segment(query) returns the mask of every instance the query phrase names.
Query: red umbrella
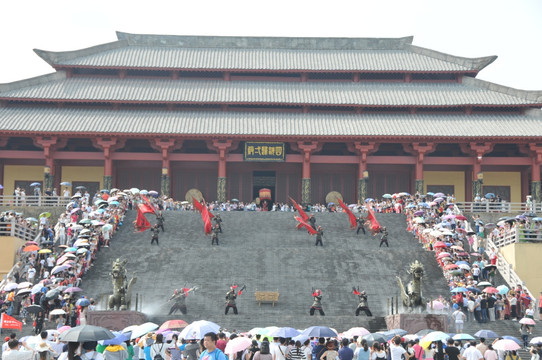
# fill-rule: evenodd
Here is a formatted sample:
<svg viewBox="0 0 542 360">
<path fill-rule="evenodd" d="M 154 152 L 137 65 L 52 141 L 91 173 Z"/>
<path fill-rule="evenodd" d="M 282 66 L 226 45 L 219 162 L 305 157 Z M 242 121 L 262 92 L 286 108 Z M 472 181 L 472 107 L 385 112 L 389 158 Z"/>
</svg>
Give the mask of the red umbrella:
<svg viewBox="0 0 542 360">
<path fill-rule="evenodd" d="M 455 264 L 449 264 L 445 266 L 445 270 L 450 270 L 459 268 L 459 266 Z"/>
<path fill-rule="evenodd" d="M 451 254 L 447 252 L 441 252 L 443 253 L 439 253 L 437 257 L 437 259 L 441 259 L 447 257 L 451 257 Z"/>
<path fill-rule="evenodd" d="M 441 241 L 438 241 L 433 244 L 433 248 L 443 248 L 447 247 L 445 243 Z"/>
<path fill-rule="evenodd" d="M 459 220 L 467 220 L 467 218 L 463 215 L 456 215 L 456 219 Z"/>
<path fill-rule="evenodd" d="M 452 249 L 459 250 L 464 250 L 463 247 L 454 245 L 455 246 L 451 246 Z"/>
<path fill-rule="evenodd" d="M 30 246 L 26 246 L 23 250 L 25 252 L 31 252 L 40 250 L 40 247 L 36 245 L 28 245 Z"/>
<path fill-rule="evenodd" d="M 462 228 L 456 228 L 455 232 L 456 231 L 457 232 L 464 233 L 468 232 L 464 229 Z"/>
<path fill-rule="evenodd" d="M 460 252 L 456 254 L 459 256 L 466 256 L 470 255 L 466 252 Z"/>
<path fill-rule="evenodd" d="M 186 327 L 188 324 L 186 321 L 178 319 L 179 320 L 169 320 L 163 323 L 160 327 L 160 329 L 178 329 Z"/>
<path fill-rule="evenodd" d="M 499 290 L 494 287 L 488 287 L 484 289 L 483 292 L 490 293 L 495 293 L 493 294 L 499 293 Z"/>
</svg>

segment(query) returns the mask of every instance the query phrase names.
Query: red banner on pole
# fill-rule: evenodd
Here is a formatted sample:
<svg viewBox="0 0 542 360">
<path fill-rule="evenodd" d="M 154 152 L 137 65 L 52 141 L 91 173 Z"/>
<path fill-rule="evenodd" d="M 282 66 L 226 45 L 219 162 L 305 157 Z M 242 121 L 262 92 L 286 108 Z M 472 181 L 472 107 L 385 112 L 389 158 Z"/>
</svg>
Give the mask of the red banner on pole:
<svg viewBox="0 0 542 360">
<path fill-rule="evenodd" d="M 10 316 L 4 313 L 2 313 L 0 320 L 0 328 L 5 329 L 18 329 L 20 332 L 22 329 L 22 322 L 21 322 Z"/>
</svg>

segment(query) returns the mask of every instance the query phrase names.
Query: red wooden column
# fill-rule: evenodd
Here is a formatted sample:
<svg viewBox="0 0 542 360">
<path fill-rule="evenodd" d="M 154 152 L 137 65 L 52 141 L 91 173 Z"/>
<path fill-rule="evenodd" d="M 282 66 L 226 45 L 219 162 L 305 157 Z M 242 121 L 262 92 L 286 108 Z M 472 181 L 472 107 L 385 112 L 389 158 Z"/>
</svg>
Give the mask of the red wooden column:
<svg viewBox="0 0 542 360">
<path fill-rule="evenodd" d="M 302 203 L 307 204 L 311 203 L 311 154 L 320 147 L 319 146 L 318 142 L 303 142 L 301 141 L 296 143 L 298 148 L 303 154 L 302 181 Z"/>
<path fill-rule="evenodd" d="M 173 149 L 179 149 L 182 145 L 182 140 L 177 140 L 169 138 L 156 138 L 152 144 L 152 147 L 160 151 L 162 159 L 161 189 L 161 194 L 169 197 L 170 195 L 171 182 L 170 159 L 170 154 Z"/>
<path fill-rule="evenodd" d="M 534 143 L 528 145 L 532 153 L 531 178 L 531 184 L 530 195 L 532 196 L 532 200 L 538 204 L 539 206 L 542 202 L 541 176 L 542 152 L 542 145 Z"/>
<path fill-rule="evenodd" d="M 424 159 L 425 155 L 434 151 L 436 147 L 436 143 L 413 143 L 412 146 L 416 156 L 415 173 L 415 192 L 418 194 L 425 194 L 424 187 L 424 182 L 423 173 L 424 169 L 423 167 Z"/>
<path fill-rule="evenodd" d="M 492 151 L 495 144 L 489 142 L 483 143 L 473 143 L 469 143 L 469 147 L 475 156 L 473 159 L 473 163 L 472 168 L 473 168 L 472 179 L 472 199 L 476 198 L 476 194 L 483 196 L 482 192 L 483 176 L 482 169 L 482 165 L 483 155 Z"/>
<path fill-rule="evenodd" d="M 102 149 L 104 154 L 104 166 L 103 187 L 106 189 L 111 189 L 113 186 L 113 161 L 112 156 L 115 150 L 123 147 L 126 140 L 121 140 L 116 137 L 98 137 L 92 140 L 95 147 Z"/>
<path fill-rule="evenodd" d="M 56 148 L 65 146 L 67 140 L 66 139 L 59 141 L 57 136 L 39 136 L 34 139 L 34 143 L 43 149 L 45 161 L 44 174 L 43 191 L 51 191 L 55 186 L 55 161 L 54 156 Z"/>
<path fill-rule="evenodd" d="M 377 152 L 379 145 L 374 142 L 363 143 L 361 142 L 354 142 L 352 146 L 348 146 L 349 151 L 357 153 L 359 158 L 358 165 L 358 190 L 357 192 L 358 204 L 362 204 L 364 200 L 368 195 L 368 185 L 369 173 L 367 167 L 367 156 L 372 153 Z"/>
<path fill-rule="evenodd" d="M 227 165 L 226 156 L 227 152 L 232 149 L 233 142 L 230 140 L 212 140 L 212 147 L 217 151 L 218 155 L 218 167 L 217 190 L 217 200 L 220 202 L 225 202 L 227 197 L 226 190 Z"/>
</svg>

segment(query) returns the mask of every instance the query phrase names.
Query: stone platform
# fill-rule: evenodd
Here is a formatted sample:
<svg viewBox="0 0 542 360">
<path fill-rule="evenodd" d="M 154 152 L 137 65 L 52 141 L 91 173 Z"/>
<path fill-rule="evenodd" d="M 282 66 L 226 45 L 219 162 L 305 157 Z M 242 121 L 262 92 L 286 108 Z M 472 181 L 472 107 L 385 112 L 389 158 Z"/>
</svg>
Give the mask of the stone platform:
<svg viewBox="0 0 542 360">
<path fill-rule="evenodd" d="M 87 314 L 87 324 L 90 325 L 100 326 L 104 327 L 108 329 L 119 331 L 131 325 L 143 323 L 147 321 L 146 315 L 140 312 L 132 311 L 89 311 Z"/>
<path fill-rule="evenodd" d="M 423 329 L 432 329 L 448 333 L 448 320 L 446 315 L 432 314 L 397 314 L 393 315 L 389 315 L 385 317 L 386 323 L 388 329 L 397 329 L 399 328 L 405 330 L 410 334 L 414 334 Z"/>
</svg>

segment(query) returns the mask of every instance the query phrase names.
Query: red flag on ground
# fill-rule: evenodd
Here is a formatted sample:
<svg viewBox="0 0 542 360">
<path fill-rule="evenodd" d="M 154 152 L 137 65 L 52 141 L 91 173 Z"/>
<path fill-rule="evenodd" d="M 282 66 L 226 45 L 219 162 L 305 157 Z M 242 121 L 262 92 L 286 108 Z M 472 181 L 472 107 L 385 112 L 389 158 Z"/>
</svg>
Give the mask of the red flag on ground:
<svg viewBox="0 0 542 360">
<path fill-rule="evenodd" d="M 298 204 L 295 200 L 290 197 L 288 198 L 291 200 L 298 212 L 301 217 L 305 222 L 309 220 L 309 217 L 302 208 Z"/>
<path fill-rule="evenodd" d="M 20 332 L 22 329 L 22 322 L 21 322 L 10 316 L 4 313 L 2 313 L 0 320 L 0 328 L 5 329 L 18 329 Z"/>
<path fill-rule="evenodd" d="M 347 207 L 341 199 L 338 199 L 339 205 L 344 209 L 347 214 L 349 218 L 350 224 L 350 228 L 353 229 L 356 227 L 357 221 L 355 216 L 351 210 Z"/>
<path fill-rule="evenodd" d="M 379 232 L 381 227 L 381 226 L 378 221 L 377 221 L 374 213 L 371 208 L 368 211 L 367 219 L 371 224 L 370 230 L 372 231 L 373 235 Z"/>
<path fill-rule="evenodd" d="M 304 221 L 303 220 L 303 219 L 298 216 L 294 216 L 295 219 L 299 222 L 298 226 L 300 225 L 306 228 L 311 235 L 315 235 L 317 232 L 311 225 Z"/>
</svg>

